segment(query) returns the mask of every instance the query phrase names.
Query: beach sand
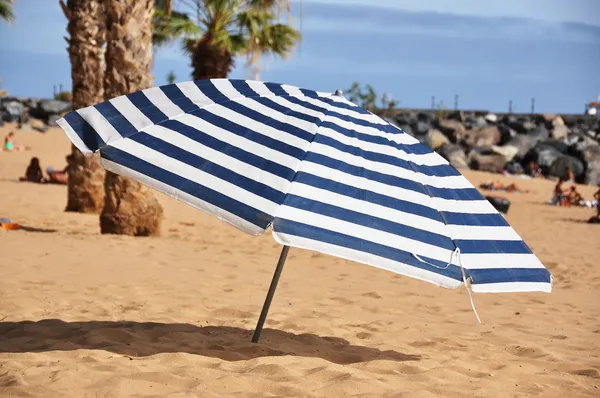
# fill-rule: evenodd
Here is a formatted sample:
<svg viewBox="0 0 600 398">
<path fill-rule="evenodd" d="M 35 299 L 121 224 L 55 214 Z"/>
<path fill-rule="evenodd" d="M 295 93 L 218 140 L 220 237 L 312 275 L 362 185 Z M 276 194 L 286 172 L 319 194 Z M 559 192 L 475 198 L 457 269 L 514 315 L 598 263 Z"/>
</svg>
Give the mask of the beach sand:
<svg viewBox="0 0 600 398">
<path fill-rule="evenodd" d="M 0 153 L 0 215 L 24 226 L 21 231 L 0 231 L 0 397 L 164 397 L 271 396 L 294 397 L 324 396 L 411 397 L 600 397 L 600 226 L 583 223 L 594 213 L 591 209 L 559 208 L 543 204 L 553 189 L 552 181 L 530 181 L 467 171 L 466 175 L 475 185 L 493 180 L 512 181 L 535 192 L 527 194 L 504 194 L 513 202 L 507 218 L 555 277 L 552 294 L 474 294 L 474 302 L 484 324 L 477 324 L 465 289 L 449 290 L 363 265 L 300 249 L 291 248 L 259 345 L 249 343 L 281 248 L 270 236 L 252 237 L 173 199 L 157 194 L 166 211 L 162 238 L 138 238 L 100 235 L 97 215 L 65 213 L 66 187 L 15 182 L 34 155 L 40 158 L 43 167 L 63 168 L 70 145 L 62 130 L 55 128 L 46 133 L 17 132 L 16 141 L 34 147 L 29 153 Z M 585 197 L 591 197 L 594 187 L 580 187 Z M 0 128 L 1 139 L 11 128 Z"/>
</svg>

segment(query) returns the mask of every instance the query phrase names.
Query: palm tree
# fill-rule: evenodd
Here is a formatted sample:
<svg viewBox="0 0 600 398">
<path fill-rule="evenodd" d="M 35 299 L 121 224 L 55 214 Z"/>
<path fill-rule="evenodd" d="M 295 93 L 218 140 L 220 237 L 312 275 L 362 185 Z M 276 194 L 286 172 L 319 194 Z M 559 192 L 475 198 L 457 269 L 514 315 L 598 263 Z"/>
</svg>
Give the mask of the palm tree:
<svg viewBox="0 0 600 398">
<path fill-rule="evenodd" d="M 14 14 L 12 10 L 12 5 L 14 2 L 14 0 L 0 0 L 0 18 L 10 23 L 15 18 Z"/>
<path fill-rule="evenodd" d="M 106 69 L 104 76 L 104 97 L 109 99 L 153 86 L 152 67 L 152 21 L 154 10 L 154 0 L 104 0 L 107 20 Z M 107 171 L 105 182 L 105 202 L 100 218 L 101 232 L 139 236 L 159 235 L 163 213 L 163 209 L 150 190 L 141 184 L 125 177 Z"/>
<path fill-rule="evenodd" d="M 72 97 L 73 110 L 93 105 L 104 100 L 103 93 L 104 55 L 103 47 L 105 40 L 105 26 L 103 0 L 67 0 L 66 4 L 61 0 L 60 4 L 68 21 L 67 30 L 69 34 L 67 41 L 71 65 L 72 87 Z M 104 170 L 99 161 L 99 156 L 86 157 L 73 145 L 69 159 L 68 197 L 66 211 L 94 213 L 100 213 L 104 203 Z"/>
<path fill-rule="evenodd" d="M 194 7 L 188 7 L 188 11 L 194 11 L 196 15 L 192 17 L 186 12 L 170 10 L 165 0 L 156 0 L 157 12 L 154 21 L 155 32 L 153 39 L 154 44 L 160 46 L 171 40 L 183 38 L 183 50 L 191 56 L 192 76 L 195 80 L 226 77 L 234 67 L 234 58 L 239 55 L 246 57 L 248 67 L 252 68 L 257 76 L 260 57 L 267 54 L 285 57 L 289 54 L 300 39 L 300 32 L 290 25 L 278 22 L 285 11 L 289 16 L 290 7 L 289 0 L 197 0 Z"/>
</svg>

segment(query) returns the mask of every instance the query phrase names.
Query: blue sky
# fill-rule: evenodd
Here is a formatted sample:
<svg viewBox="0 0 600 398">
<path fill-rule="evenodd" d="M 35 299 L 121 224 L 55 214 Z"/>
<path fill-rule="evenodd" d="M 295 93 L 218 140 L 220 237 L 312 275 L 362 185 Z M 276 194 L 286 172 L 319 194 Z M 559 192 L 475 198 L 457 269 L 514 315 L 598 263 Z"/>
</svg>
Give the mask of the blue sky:
<svg viewBox="0 0 600 398">
<path fill-rule="evenodd" d="M 532 96 L 536 98 L 536 111 L 583 113 L 584 104 L 600 95 L 600 0 L 507 0 L 501 1 L 471 0 L 305 0 L 302 12 L 303 42 L 289 60 L 265 60 L 261 79 L 326 91 L 349 87 L 353 81 L 372 84 L 379 93 L 389 93 L 405 107 L 430 107 L 432 94 L 448 107 L 453 107 L 454 95 L 459 94 L 459 107 L 505 111 L 512 98 L 514 111 L 529 111 Z M 64 39 L 67 23 L 56 0 L 16 0 L 16 21 L 10 26 L 0 22 L 0 72 L 4 87 L 16 96 L 51 96 L 54 83 L 70 89 L 70 68 Z M 171 69 L 180 81 L 190 80 L 189 61 L 174 46 L 156 52 L 154 70 L 156 84 L 164 84 Z M 231 77 L 244 78 L 249 76 L 243 67 L 244 60 L 239 60 Z M 300 9 L 298 1 L 292 7 L 298 26 Z"/>
</svg>

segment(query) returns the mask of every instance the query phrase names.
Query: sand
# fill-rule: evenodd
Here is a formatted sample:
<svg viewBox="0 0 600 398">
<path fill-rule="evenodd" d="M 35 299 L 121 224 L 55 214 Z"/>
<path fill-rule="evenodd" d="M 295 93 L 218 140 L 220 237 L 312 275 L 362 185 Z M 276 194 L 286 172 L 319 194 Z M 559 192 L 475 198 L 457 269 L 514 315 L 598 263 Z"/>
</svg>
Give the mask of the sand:
<svg viewBox="0 0 600 398">
<path fill-rule="evenodd" d="M 466 176 L 476 184 L 493 180 L 512 181 L 536 192 L 525 194 L 505 194 L 513 203 L 507 218 L 555 277 L 553 293 L 501 294 L 476 294 L 473 299 L 484 324 L 477 323 L 464 288 L 451 291 L 367 266 L 292 247 L 259 345 L 249 342 L 281 248 L 270 235 L 254 238 L 172 199 L 158 194 L 166 214 L 162 238 L 136 238 L 99 235 L 98 216 L 62 212 L 66 203 L 66 187 L 15 182 L 33 155 L 40 157 L 43 166 L 62 167 L 70 145 L 61 130 L 52 129 L 46 134 L 17 131 L 17 141 L 34 147 L 29 153 L 0 153 L 0 217 L 8 217 L 24 226 L 21 231 L 0 231 L 0 397 L 163 397 L 272 396 L 295 397 L 323 396 L 414 397 L 600 397 L 600 225 L 585 225 L 593 210 L 554 207 L 543 204 L 552 190 L 553 182 L 518 180 L 467 171 Z M 580 187 L 584 196 L 590 197 L 594 187 Z M 0 127 L 0 138 L 10 130 Z"/>
</svg>

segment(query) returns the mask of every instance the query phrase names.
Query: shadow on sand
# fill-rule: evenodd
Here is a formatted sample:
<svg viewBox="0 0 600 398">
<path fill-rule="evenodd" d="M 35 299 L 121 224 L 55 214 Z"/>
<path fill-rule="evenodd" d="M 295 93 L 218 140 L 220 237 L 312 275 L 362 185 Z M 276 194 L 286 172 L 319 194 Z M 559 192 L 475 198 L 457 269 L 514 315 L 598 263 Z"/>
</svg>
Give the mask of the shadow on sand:
<svg viewBox="0 0 600 398">
<path fill-rule="evenodd" d="M 133 357 L 140 357 L 163 353 L 171 353 L 180 352 L 217 358 L 229 361 L 246 360 L 261 357 L 288 355 L 306 357 L 318 357 L 337 364 L 348 364 L 378 360 L 405 361 L 416 361 L 421 359 L 420 355 L 405 354 L 390 350 L 382 351 L 378 349 L 350 344 L 347 340 L 333 337 L 323 337 L 312 334 L 295 334 L 272 329 L 263 329 L 260 345 L 249 342 L 253 331 L 239 328 L 223 326 L 206 326 L 202 327 L 189 324 L 144 323 L 127 321 L 117 322 L 94 321 L 84 322 L 66 322 L 55 319 L 49 319 L 36 322 L 29 321 L 15 322 L 0 322 L 0 352 L 19 353 L 53 351 L 67 351 L 80 349 L 103 350 Z"/>
</svg>

